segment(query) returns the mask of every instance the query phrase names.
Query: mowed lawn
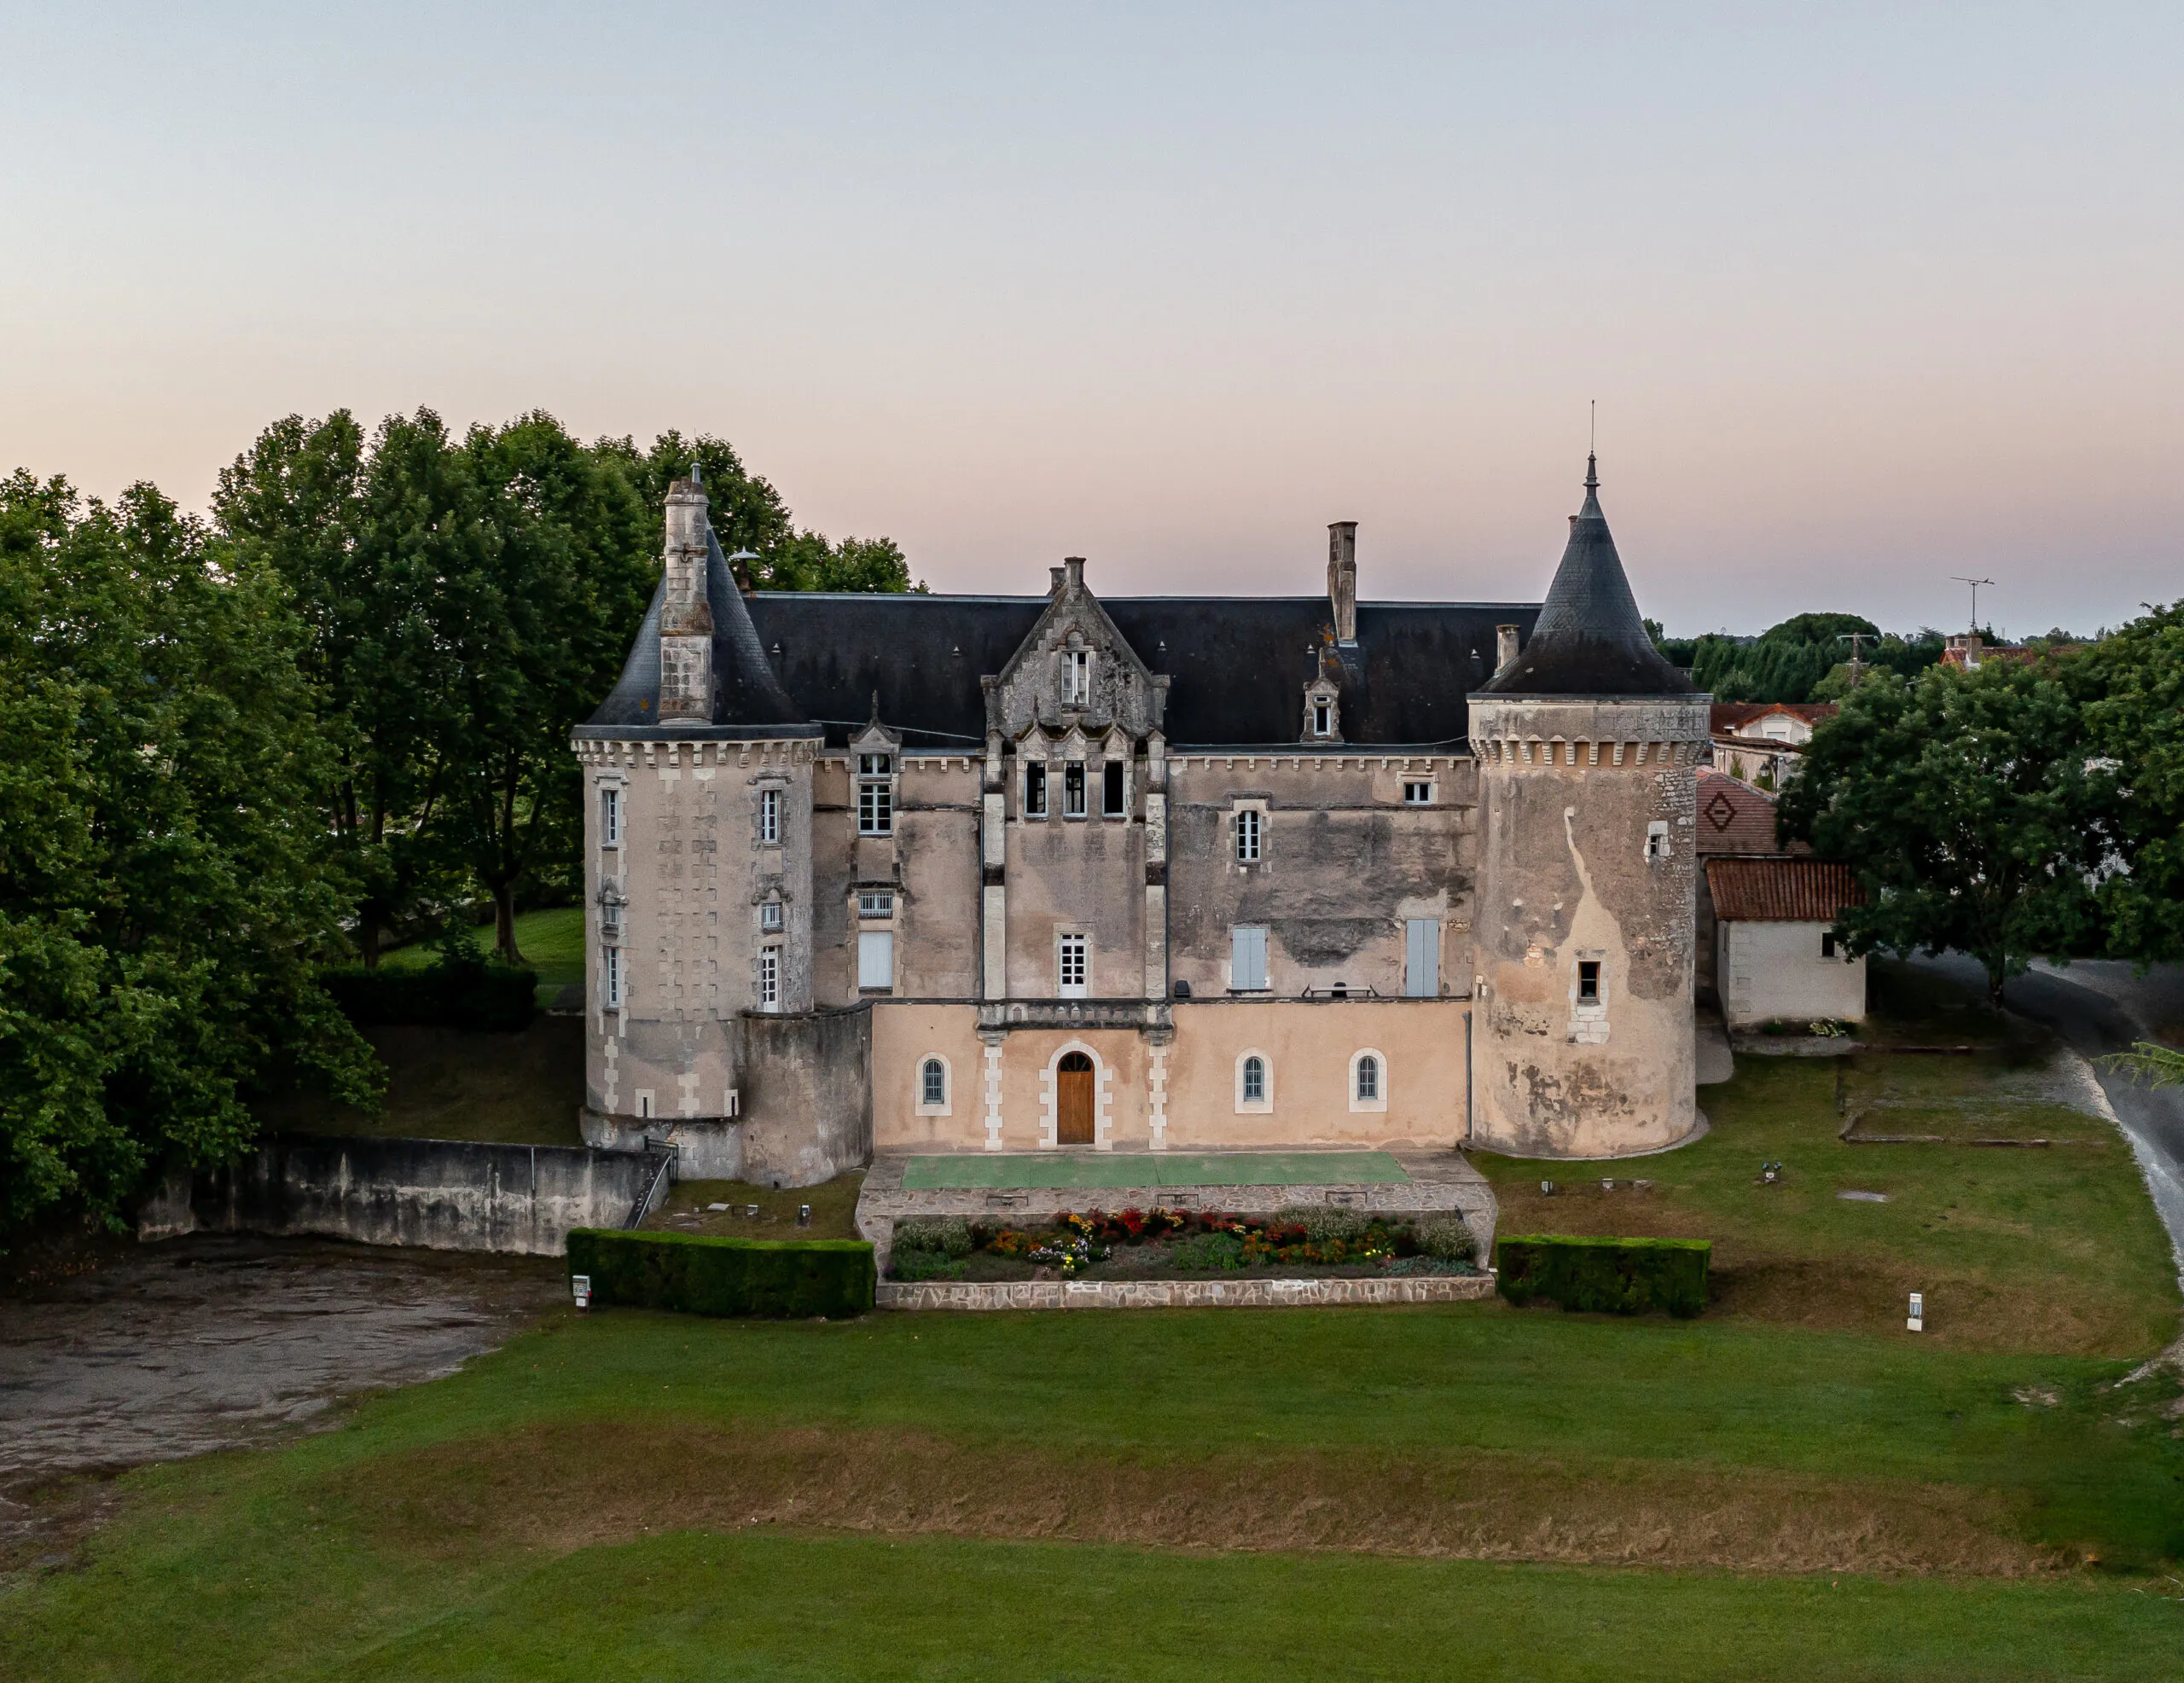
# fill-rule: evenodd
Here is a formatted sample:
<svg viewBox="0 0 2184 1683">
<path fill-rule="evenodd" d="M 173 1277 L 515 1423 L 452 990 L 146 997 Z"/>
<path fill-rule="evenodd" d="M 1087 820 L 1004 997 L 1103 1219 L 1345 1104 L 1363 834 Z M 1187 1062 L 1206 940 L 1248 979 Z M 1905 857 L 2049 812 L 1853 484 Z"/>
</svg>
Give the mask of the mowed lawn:
<svg viewBox="0 0 2184 1683">
<path fill-rule="evenodd" d="M 124 1478 L 125 1506 L 67 1570 L 19 1571 L 0 1599 L 0 1674 L 11 1678 L 1236 1678 L 2150 1677 L 2174 1674 L 2184 1645 L 2184 1593 L 2165 1576 L 2184 1550 L 2184 1448 L 2164 1412 L 2178 1389 L 2165 1373 L 2118 1386 L 2131 1364 L 1727 1322 L 1619 1321 L 1487 1303 L 1426 1309 L 876 1316 L 846 1324 L 715 1322 L 638 1312 L 562 1313 L 457 1377 L 364 1402 L 344 1428 L 281 1449 L 141 1471 Z"/>
<path fill-rule="evenodd" d="M 514 917 L 514 931 L 519 953 L 537 973 L 541 986 L 557 989 L 566 984 L 581 984 L 584 978 L 584 914 L 582 907 L 566 907 L 524 912 Z M 435 949 L 431 943 L 418 943 L 386 951 L 380 961 L 397 968 L 421 967 L 433 962 Z M 491 952 L 494 930 L 490 922 L 476 931 L 480 947 Z"/>
</svg>

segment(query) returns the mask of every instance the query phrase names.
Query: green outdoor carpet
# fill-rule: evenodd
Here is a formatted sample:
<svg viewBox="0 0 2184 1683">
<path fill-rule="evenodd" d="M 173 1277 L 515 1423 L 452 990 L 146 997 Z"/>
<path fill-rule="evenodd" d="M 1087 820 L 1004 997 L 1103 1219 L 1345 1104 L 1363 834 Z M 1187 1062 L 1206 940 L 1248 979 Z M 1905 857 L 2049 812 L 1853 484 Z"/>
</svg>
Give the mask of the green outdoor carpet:
<svg viewBox="0 0 2184 1683">
<path fill-rule="evenodd" d="M 1070 1154 L 923 1156 L 908 1159 L 902 1184 L 905 1190 L 1064 1189 L 1161 1187 L 1329 1184 L 1409 1185 L 1410 1178 L 1392 1156 L 1380 1151 L 1330 1152 Z"/>
</svg>

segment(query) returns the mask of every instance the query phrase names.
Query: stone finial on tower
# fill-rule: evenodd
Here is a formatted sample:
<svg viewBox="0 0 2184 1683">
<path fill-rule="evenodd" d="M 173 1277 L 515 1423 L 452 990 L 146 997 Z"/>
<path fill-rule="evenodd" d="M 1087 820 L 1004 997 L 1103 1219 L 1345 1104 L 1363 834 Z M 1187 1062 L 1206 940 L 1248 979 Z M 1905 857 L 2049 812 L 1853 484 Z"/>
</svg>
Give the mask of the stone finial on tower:
<svg viewBox="0 0 2184 1683">
<path fill-rule="evenodd" d="M 1327 591 L 1337 642 L 1347 644 L 1356 641 L 1356 521 L 1339 521 L 1329 524 L 1329 554 L 1327 574 Z"/>
<path fill-rule="evenodd" d="M 1520 626 L 1513 624 L 1496 625 L 1496 662 L 1494 672 L 1497 674 L 1508 669 L 1515 660 L 1519 651 Z"/>
</svg>

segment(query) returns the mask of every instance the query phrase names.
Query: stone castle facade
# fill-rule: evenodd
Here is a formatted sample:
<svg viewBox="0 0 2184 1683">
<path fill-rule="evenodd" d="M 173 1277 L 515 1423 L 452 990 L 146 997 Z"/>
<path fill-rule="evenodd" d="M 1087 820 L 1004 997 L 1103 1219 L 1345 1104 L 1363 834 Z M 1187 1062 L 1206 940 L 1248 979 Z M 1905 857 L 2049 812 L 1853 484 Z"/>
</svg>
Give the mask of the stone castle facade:
<svg viewBox="0 0 2184 1683">
<path fill-rule="evenodd" d="M 1647 638 L 1588 472 L 1586 500 L 1542 606 L 1359 602 L 1352 523 L 1333 525 L 1325 598 L 1096 597 L 1077 559 L 1054 569 L 1043 597 L 746 595 L 710 528 L 703 486 L 680 480 L 669 493 L 664 576 L 619 684 L 573 741 L 585 780 L 589 994 L 586 1135 L 598 1144 L 675 1139 L 687 1174 L 810 1184 L 886 1152 L 1489 1146 L 1545 1157 L 1606 1157 L 1672 1144 L 1691 1133 L 1694 769 L 1707 753 L 1707 706 Z"/>
</svg>

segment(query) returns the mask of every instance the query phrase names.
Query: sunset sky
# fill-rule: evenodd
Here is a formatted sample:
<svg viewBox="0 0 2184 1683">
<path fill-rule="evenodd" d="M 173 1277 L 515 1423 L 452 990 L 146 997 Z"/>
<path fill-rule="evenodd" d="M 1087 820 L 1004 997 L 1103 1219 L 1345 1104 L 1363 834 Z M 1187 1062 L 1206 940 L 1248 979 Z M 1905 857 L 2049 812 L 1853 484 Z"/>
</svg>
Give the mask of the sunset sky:
<svg viewBox="0 0 2184 1683">
<path fill-rule="evenodd" d="M 1062 554 L 1085 554 L 1098 590 L 1296 592 L 1322 587 L 1327 521 L 1356 519 L 1364 595 L 1536 600 L 1577 502 L 1595 398 L 1605 503 L 1643 607 L 1678 631 L 1757 630 L 1800 610 L 1853 609 L 1895 628 L 1964 621 L 1963 573 L 1993 577 L 1981 610 L 2010 634 L 2113 624 L 2184 590 L 2184 6 L 2169 5 L 736 7 L 0 6 L 0 472 L 20 465 L 105 496 L 142 477 L 202 508 L 219 467 L 277 415 L 433 408 L 457 425 L 544 407 L 580 433 L 718 432 L 829 535 L 892 535 L 936 589 L 1031 592 Z"/>
</svg>

